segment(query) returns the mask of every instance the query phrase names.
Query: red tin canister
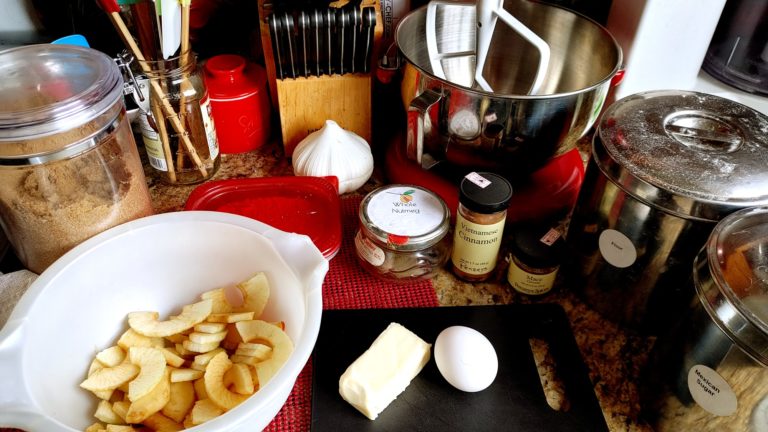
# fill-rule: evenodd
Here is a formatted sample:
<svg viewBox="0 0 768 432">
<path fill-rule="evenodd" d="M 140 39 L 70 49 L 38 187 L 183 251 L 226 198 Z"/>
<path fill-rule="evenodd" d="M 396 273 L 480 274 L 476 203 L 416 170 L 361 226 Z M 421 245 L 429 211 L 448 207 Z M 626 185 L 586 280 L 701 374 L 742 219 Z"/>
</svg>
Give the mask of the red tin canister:
<svg viewBox="0 0 768 432">
<path fill-rule="evenodd" d="M 270 135 L 271 106 L 267 92 L 267 77 L 264 68 L 237 55 L 225 54 L 212 57 L 206 62 L 204 67 L 206 84 L 211 102 L 211 107 L 216 127 L 221 153 L 241 153 L 256 149 L 266 143 Z"/>
</svg>

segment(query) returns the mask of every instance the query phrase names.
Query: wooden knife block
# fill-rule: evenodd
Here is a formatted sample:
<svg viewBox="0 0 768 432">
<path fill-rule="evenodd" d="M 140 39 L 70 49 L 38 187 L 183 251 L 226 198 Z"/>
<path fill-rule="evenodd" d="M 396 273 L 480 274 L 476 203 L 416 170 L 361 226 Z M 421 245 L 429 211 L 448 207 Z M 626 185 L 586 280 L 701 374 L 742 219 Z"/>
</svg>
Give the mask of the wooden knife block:
<svg viewBox="0 0 768 432">
<path fill-rule="evenodd" d="M 371 106 L 373 81 L 370 73 L 362 74 L 329 75 L 281 79 L 276 79 L 276 74 L 270 34 L 266 18 L 272 11 L 270 2 L 265 8 L 265 0 L 258 0 L 261 39 L 270 90 L 273 106 L 279 116 L 283 145 L 286 156 L 290 157 L 297 144 L 309 134 L 321 128 L 327 120 L 333 120 L 343 128 L 357 134 L 370 143 L 372 138 Z M 383 28 L 380 6 L 378 0 L 363 0 L 361 7 L 374 6 L 376 15 L 370 71 L 375 71 Z"/>
</svg>

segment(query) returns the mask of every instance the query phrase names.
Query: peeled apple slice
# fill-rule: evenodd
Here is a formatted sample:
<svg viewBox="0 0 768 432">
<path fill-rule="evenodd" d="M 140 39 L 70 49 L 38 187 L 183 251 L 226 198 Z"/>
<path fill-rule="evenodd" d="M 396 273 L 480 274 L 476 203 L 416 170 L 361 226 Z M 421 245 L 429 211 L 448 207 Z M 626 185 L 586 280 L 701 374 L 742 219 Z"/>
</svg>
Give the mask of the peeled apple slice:
<svg viewBox="0 0 768 432">
<path fill-rule="evenodd" d="M 293 349 L 293 344 L 291 340 L 285 332 L 274 324 L 259 320 L 236 322 L 236 327 L 244 342 L 263 342 L 272 347 L 272 353 L 271 357 L 254 365 L 257 373 L 259 384 L 263 386 L 276 374 L 292 353 Z"/>
<path fill-rule="evenodd" d="M 267 277 L 263 272 L 260 272 L 249 279 L 238 284 L 237 287 L 240 291 L 243 297 L 243 304 L 240 310 L 254 313 L 254 318 L 260 317 L 268 301 L 270 293 L 270 289 Z"/>
<path fill-rule="evenodd" d="M 215 404 L 226 411 L 233 408 L 247 399 L 249 395 L 243 395 L 231 391 L 224 385 L 224 376 L 233 364 L 228 358 L 226 352 L 221 352 L 212 358 L 208 364 L 204 376 L 205 389 L 208 396 Z"/>
<path fill-rule="evenodd" d="M 158 312 L 132 312 L 128 314 L 128 321 L 130 328 L 142 335 L 152 337 L 165 337 L 185 331 L 204 321 L 212 312 L 212 299 L 206 299 L 196 303 L 184 306 L 181 314 L 166 321 L 158 321 Z"/>
<path fill-rule="evenodd" d="M 165 374 L 166 364 L 165 356 L 160 349 L 143 347 L 134 347 L 129 350 L 129 356 L 130 362 L 140 368 L 138 376 L 129 383 L 128 399 L 133 403 L 154 389 L 163 378 Z"/>
</svg>

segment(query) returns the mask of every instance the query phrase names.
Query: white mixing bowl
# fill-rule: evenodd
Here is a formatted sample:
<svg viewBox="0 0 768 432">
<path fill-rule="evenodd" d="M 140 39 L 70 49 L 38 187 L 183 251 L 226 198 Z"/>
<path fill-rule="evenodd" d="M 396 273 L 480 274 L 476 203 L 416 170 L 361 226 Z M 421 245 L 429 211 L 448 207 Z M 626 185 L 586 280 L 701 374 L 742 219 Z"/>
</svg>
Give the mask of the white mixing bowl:
<svg viewBox="0 0 768 432">
<path fill-rule="evenodd" d="M 198 431 L 254 431 L 263 429 L 283 406 L 316 342 L 322 314 L 321 286 L 329 264 L 307 236 L 286 233 L 254 220 L 226 213 L 193 211 L 155 215 L 130 222 L 106 231 L 81 244 L 58 260 L 37 279 L 21 299 L 0 334 L 0 426 L 17 427 L 29 431 L 81 431 L 96 420 L 92 415 L 98 400 L 79 387 L 96 352 L 114 344 L 117 338 L 127 327 L 126 313 L 137 310 L 154 310 L 166 315 L 197 299 L 202 292 L 243 281 L 258 271 L 265 271 L 270 283 L 271 293 L 264 320 L 283 320 L 296 349 L 287 362 L 268 384 L 240 405 L 223 415 L 191 430 Z"/>
</svg>

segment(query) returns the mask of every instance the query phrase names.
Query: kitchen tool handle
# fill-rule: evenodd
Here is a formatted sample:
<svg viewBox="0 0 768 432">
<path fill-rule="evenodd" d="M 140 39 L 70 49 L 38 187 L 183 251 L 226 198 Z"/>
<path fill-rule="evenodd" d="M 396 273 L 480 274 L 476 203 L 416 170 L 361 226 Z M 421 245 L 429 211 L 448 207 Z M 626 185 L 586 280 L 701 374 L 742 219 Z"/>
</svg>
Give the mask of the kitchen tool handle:
<svg viewBox="0 0 768 432">
<path fill-rule="evenodd" d="M 24 324 L 27 320 L 23 317 L 9 320 L 0 332 L 0 426 L 19 428 L 24 430 L 33 431 L 41 430 L 50 431 L 60 430 L 62 427 L 46 416 L 41 415 L 27 392 L 27 386 L 24 380 L 22 352 L 22 348 L 25 337 Z"/>
<path fill-rule="evenodd" d="M 280 34 L 282 25 L 277 17 L 274 13 L 267 16 L 267 21 L 269 28 L 272 45 L 273 55 L 276 72 L 276 77 L 281 80 L 285 77 L 283 69 L 283 61 L 281 53 Z"/>
<path fill-rule="evenodd" d="M 407 114 L 407 127 L 406 154 L 409 159 L 414 160 L 421 164 L 423 155 L 424 143 L 424 137 L 432 129 L 432 114 L 436 117 L 437 111 L 442 95 L 429 88 L 422 93 L 410 102 Z"/>
</svg>

